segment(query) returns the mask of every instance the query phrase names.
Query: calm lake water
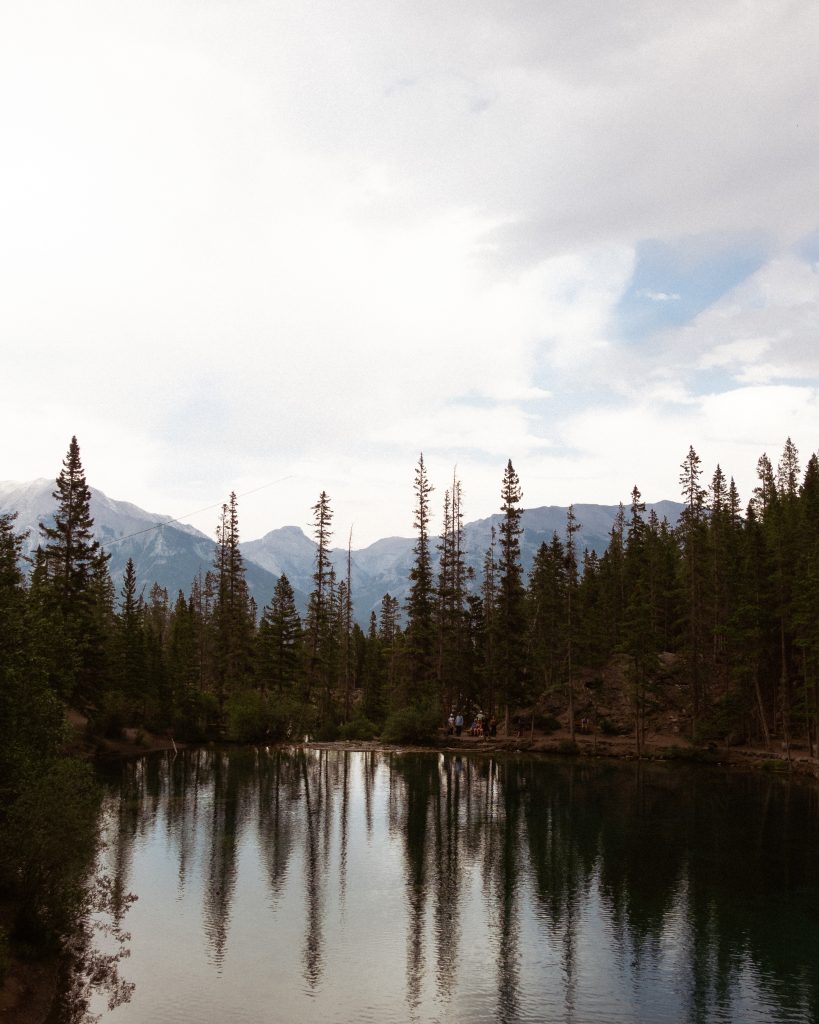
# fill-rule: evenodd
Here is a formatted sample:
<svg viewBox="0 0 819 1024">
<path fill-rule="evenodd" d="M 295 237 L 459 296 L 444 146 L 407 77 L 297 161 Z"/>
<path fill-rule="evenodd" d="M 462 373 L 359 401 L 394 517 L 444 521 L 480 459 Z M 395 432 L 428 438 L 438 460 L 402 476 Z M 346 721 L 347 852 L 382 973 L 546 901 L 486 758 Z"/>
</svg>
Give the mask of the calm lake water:
<svg viewBox="0 0 819 1024">
<path fill-rule="evenodd" d="M 128 1001 L 110 1011 L 103 994 L 92 998 L 91 1010 L 107 1024 L 182 1022 L 511 1022 L 738 1022 L 819 1021 L 819 792 L 816 787 L 765 775 L 676 766 L 603 764 L 370 752 L 249 750 L 154 756 L 123 765 L 107 782 L 104 867 L 113 882 L 113 906 L 131 937 L 119 973 L 134 986 Z M 126 912 L 124 895 L 139 897 Z"/>
</svg>

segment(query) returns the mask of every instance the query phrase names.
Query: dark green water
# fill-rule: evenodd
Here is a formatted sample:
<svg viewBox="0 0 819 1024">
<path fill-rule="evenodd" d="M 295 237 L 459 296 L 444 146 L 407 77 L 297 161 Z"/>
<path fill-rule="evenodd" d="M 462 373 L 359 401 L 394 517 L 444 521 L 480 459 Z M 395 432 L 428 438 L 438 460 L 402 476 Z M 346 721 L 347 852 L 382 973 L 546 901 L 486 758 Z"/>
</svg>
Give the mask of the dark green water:
<svg viewBox="0 0 819 1024">
<path fill-rule="evenodd" d="M 766 775 L 660 765 L 573 764 L 517 758 L 497 760 L 446 755 L 252 750 L 228 753 L 203 751 L 131 762 L 107 782 L 105 868 L 114 882 L 114 905 L 129 890 L 139 897 L 124 917 L 131 954 L 119 969 L 134 986 L 130 1000 L 110 1012 L 100 996 L 91 1005 L 107 1024 L 179 1022 L 525 1022 L 754 1022 L 819 1020 L 819 790 Z"/>
</svg>

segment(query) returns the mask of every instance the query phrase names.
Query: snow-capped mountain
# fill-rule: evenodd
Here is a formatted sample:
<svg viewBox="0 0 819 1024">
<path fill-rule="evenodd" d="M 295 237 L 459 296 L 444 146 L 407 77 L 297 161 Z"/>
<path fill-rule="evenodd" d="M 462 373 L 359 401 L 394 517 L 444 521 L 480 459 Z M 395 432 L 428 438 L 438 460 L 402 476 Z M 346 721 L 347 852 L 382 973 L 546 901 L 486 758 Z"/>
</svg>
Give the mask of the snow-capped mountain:
<svg viewBox="0 0 819 1024">
<path fill-rule="evenodd" d="M 172 602 L 180 589 L 187 595 L 195 575 L 212 567 L 215 541 L 193 527 L 154 513 L 149 513 L 128 502 L 115 500 L 91 487 L 91 509 L 97 538 L 112 557 L 109 566 L 118 592 L 127 558 L 133 558 L 139 581 L 147 593 L 155 581 L 167 589 Z M 312 583 L 316 545 L 298 526 L 286 526 L 274 529 L 261 538 L 241 543 L 249 586 L 260 610 L 269 603 L 278 577 L 286 573 L 303 614 Z M 409 590 L 409 572 L 413 562 L 414 538 L 388 537 L 351 552 L 352 593 L 357 621 L 365 627 L 372 609 L 377 610 L 386 592 L 404 604 Z M 30 554 L 39 542 L 38 523 L 50 521 L 55 507 L 53 481 L 42 479 L 26 483 L 0 482 L 0 512 L 18 512 L 16 531 L 30 530 L 25 551 Z M 538 546 L 550 542 L 554 533 L 565 539 L 566 507 L 546 506 L 523 511 L 521 549 L 524 571 L 528 571 Z M 619 507 L 584 504 L 573 507 L 580 526 L 576 539 L 579 554 L 586 548 L 603 554 Z M 478 578 L 494 525 L 496 531 L 502 519 L 500 513 L 465 525 L 463 547 L 467 563 L 475 569 Z M 674 525 L 682 507 L 679 503 L 667 501 L 647 506 Z M 330 553 L 339 581 L 347 574 L 347 549 L 337 548 Z M 437 563 L 436 539 L 432 538 L 433 566 Z"/>
</svg>

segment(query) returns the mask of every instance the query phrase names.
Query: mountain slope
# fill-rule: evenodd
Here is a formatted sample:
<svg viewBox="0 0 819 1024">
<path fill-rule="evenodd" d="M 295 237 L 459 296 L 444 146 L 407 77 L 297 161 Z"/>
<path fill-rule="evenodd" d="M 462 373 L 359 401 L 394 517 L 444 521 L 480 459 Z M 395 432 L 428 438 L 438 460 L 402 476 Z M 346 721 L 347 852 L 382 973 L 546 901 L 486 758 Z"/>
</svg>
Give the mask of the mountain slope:
<svg viewBox="0 0 819 1024">
<path fill-rule="evenodd" d="M 127 558 L 134 559 L 139 584 L 147 595 L 154 581 L 167 589 L 172 602 L 180 589 L 187 596 L 194 576 L 212 567 L 215 541 L 194 528 L 142 509 L 128 502 L 115 500 L 91 487 L 91 512 L 95 522 L 95 533 L 105 549 L 111 553 L 110 570 L 118 593 Z M 250 590 L 260 610 L 270 602 L 278 576 L 285 573 L 294 589 L 301 614 L 305 612 L 314 566 L 316 544 L 297 526 L 285 526 L 270 531 L 264 537 L 241 543 Z M 413 562 L 414 538 L 389 537 L 352 552 L 352 590 L 356 619 L 365 627 L 372 609 L 378 611 L 384 593 L 389 593 L 403 605 L 409 592 L 409 572 Z M 0 511 L 18 511 L 17 531 L 30 530 L 25 549 L 29 555 L 39 543 L 38 522 L 49 521 L 54 509 L 54 482 L 42 479 L 26 483 L 0 482 Z M 523 566 L 527 573 L 540 543 L 549 543 L 554 532 L 565 538 L 566 508 L 555 506 L 544 506 L 523 511 L 521 547 Z M 583 504 L 573 507 L 581 526 L 576 538 L 579 552 L 586 548 L 603 554 L 619 507 Z M 464 556 L 478 578 L 493 526 L 497 530 L 502 518 L 500 513 L 467 524 L 464 529 Z M 682 505 L 667 501 L 648 506 L 675 525 Z M 347 549 L 335 548 L 330 555 L 339 581 L 347 576 Z M 437 540 L 433 538 L 433 564 L 437 565 Z"/>
</svg>

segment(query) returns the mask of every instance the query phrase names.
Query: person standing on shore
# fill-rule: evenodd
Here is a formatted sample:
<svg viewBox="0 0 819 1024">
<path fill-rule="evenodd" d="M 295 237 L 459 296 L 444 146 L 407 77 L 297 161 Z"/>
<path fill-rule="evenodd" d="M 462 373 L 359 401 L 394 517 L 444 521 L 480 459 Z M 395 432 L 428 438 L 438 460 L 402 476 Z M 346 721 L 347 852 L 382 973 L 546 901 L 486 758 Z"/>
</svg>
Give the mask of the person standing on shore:
<svg viewBox="0 0 819 1024">
<path fill-rule="evenodd" d="M 464 721 L 463 714 L 459 711 L 455 718 L 455 735 L 460 736 L 462 732 Z"/>
</svg>

